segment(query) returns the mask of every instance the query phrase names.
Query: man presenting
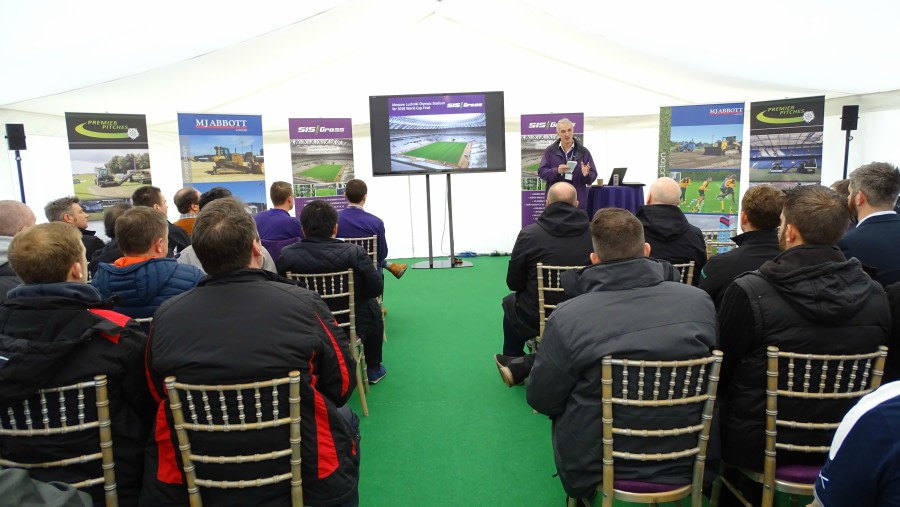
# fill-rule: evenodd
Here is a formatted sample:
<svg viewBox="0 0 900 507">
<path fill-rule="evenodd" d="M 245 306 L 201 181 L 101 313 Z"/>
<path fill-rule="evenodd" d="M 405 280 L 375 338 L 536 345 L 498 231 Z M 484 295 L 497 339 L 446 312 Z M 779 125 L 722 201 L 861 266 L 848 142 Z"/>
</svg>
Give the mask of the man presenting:
<svg viewBox="0 0 900 507">
<path fill-rule="evenodd" d="M 548 191 L 553 184 L 558 182 L 567 181 L 573 185 L 577 192 L 578 209 L 587 210 L 587 188 L 596 180 L 597 174 L 592 157 L 588 149 L 578 142 L 574 135 L 574 125 L 568 118 L 562 118 L 557 123 L 557 133 L 559 140 L 550 145 L 543 154 L 538 171 L 539 177 L 547 182 Z M 569 162 L 574 168 L 570 169 Z"/>
<path fill-rule="evenodd" d="M 559 477 L 568 495 L 574 498 L 590 498 L 602 481 L 601 396 L 601 359 L 606 355 L 637 360 L 674 360 L 707 357 L 716 343 L 716 313 L 710 297 L 701 290 L 670 280 L 671 268 L 667 263 L 647 258 L 651 247 L 645 242 L 641 223 L 625 209 L 609 208 L 598 211 L 590 225 L 593 242 L 592 267 L 586 268 L 576 282 L 576 288 L 583 294 L 560 304 L 548 319 L 543 339 L 526 390 L 528 403 L 539 412 L 549 416 L 553 422 L 553 449 Z M 624 460 L 616 462 L 616 478 L 667 484 L 690 484 L 692 458 L 654 463 Z M 655 416 L 670 423 L 672 428 L 685 426 L 689 412 L 668 409 Z M 616 407 L 616 417 L 623 427 L 634 428 L 638 415 L 625 407 Z M 648 452 L 624 438 L 617 451 Z M 686 308 L 690 308 L 690 319 L 683 316 Z M 675 441 L 686 437 L 668 437 Z"/>
</svg>

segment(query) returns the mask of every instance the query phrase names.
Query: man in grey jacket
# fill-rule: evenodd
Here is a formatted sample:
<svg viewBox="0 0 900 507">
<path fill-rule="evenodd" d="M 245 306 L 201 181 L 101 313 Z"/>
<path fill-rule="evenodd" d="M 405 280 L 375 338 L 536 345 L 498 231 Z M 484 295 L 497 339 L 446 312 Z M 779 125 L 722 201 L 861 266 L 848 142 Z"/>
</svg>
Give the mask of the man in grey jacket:
<svg viewBox="0 0 900 507">
<path fill-rule="evenodd" d="M 563 487 L 571 498 L 588 498 L 594 494 L 602 480 L 602 458 L 600 385 L 601 359 L 608 355 L 626 359 L 671 360 L 707 357 L 716 343 L 716 315 L 712 300 L 705 291 L 671 280 L 672 268 L 668 263 L 649 258 L 650 247 L 644 240 L 644 231 L 640 221 L 626 210 L 610 208 L 598 211 L 591 223 L 594 252 L 590 255 L 594 266 L 584 270 L 574 282 L 574 290 L 582 295 L 560 304 L 548 319 L 543 338 L 527 387 L 527 403 L 553 420 L 553 445 L 556 464 Z M 647 463 L 623 460 L 616 462 L 616 479 L 675 485 L 690 484 L 692 459 Z M 663 421 L 671 421 L 672 428 L 686 425 L 684 418 L 692 415 L 682 407 L 672 407 L 657 415 Z M 625 427 L 640 427 L 639 416 L 631 407 L 616 407 L 616 419 Z M 616 440 L 620 451 L 647 452 L 646 443 L 623 438 Z M 677 446 L 680 436 L 665 442 Z"/>
</svg>

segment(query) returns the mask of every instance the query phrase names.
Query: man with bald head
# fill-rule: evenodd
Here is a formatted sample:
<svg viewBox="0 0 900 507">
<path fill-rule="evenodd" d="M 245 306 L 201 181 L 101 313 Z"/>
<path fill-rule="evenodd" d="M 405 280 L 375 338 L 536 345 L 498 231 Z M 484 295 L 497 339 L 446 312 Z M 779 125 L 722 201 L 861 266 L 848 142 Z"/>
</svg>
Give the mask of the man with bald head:
<svg viewBox="0 0 900 507">
<path fill-rule="evenodd" d="M 8 249 L 13 236 L 22 230 L 35 224 L 35 216 L 29 207 L 20 202 L 11 200 L 1 200 L 0 205 L 0 301 L 4 300 L 8 291 L 21 283 L 21 281 L 13 270 L 8 261 Z"/>
<path fill-rule="evenodd" d="M 504 311 L 503 324 L 504 343 L 503 356 L 523 356 L 525 342 L 539 334 L 539 329 L 536 264 L 540 262 L 546 265 L 589 265 L 592 248 L 588 217 L 578 206 L 576 188 L 567 182 L 559 182 L 552 185 L 548 190 L 545 210 L 534 224 L 528 225 L 520 231 L 510 257 L 507 276 L 507 286 L 514 292 L 505 297 L 501 303 Z"/>
<path fill-rule="evenodd" d="M 690 224 L 678 206 L 680 198 L 680 186 L 673 178 L 663 177 L 658 179 L 651 185 L 646 205 L 636 213 L 644 228 L 645 240 L 651 247 L 651 257 L 668 261 L 674 264 L 688 263 L 692 260 L 695 264 L 694 273 L 699 273 L 705 265 L 707 259 L 705 241 L 700 229 Z M 692 282 L 696 287 L 700 276 L 695 276 Z"/>
</svg>

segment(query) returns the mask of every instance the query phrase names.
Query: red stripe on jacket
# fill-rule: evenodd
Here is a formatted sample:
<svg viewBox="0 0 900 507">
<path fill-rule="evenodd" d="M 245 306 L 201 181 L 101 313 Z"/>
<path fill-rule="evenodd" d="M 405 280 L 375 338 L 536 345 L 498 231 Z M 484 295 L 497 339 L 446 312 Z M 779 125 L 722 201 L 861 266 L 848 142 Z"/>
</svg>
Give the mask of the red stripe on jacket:
<svg viewBox="0 0 900 507">
<path fill-rule="evenodd" d="M 330 428 L 330 422 L 326 404 L 322 395 L 319 391 L 314 390 L 315 415 L 317 436 L 317 448 L 318 478 L 322 479 L 328 476 L 337 470 L 338 466 L 338 460 L 336 448 Z"/>
<path fill-rule="evenodd" d="M 349 373 L 341 350 L 334 337 L 322 320 L 320 316 L 316 313 L 317 318 L 329 337 L 338 359 L 341 376 L 341 395 L 346 394 L 349 388 Z"/>
<path fill-rule="evenodd" d="M 124 328 L 130 319 L 128 316 L 110 310 L 100 309 L 90 309 L 89 312 L 94 314 Z M 105 338 L 113 343 L 118 344 L 120 334 L 111 335 L 101 331 L 100 334 Z"/>
<path fill-rule="evenodd" d="M 156 418 L 155 438 L 158 454 L 157 479 L 163 483 L 176 484 L 182 484 L 183 480 L 181 472 L 176 460 L 174 445 L 171 438 L 171 433 L 166 416 L 166 404 L 164 401 L 159 403 Z"/>
</svg>

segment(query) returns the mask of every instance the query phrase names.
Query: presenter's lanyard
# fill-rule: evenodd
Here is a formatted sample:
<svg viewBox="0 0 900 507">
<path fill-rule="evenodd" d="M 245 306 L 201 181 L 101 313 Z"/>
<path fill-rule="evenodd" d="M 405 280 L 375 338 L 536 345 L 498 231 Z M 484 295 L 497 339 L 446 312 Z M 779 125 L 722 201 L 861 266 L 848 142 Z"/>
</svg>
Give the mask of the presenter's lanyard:
<svg viewBox="0 0 900 507">
<path fill-rule="evenodd" d="M 574 141 L 569 151 L 567 151 L 563 148 L 561 144 L 560 143 L 560 148 L 565 160 L 570 161 L 574 160 L 575 153 L 574 152 Z"/>
</svg>

